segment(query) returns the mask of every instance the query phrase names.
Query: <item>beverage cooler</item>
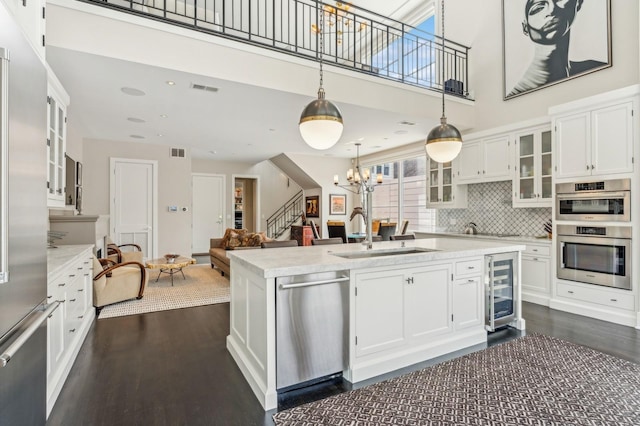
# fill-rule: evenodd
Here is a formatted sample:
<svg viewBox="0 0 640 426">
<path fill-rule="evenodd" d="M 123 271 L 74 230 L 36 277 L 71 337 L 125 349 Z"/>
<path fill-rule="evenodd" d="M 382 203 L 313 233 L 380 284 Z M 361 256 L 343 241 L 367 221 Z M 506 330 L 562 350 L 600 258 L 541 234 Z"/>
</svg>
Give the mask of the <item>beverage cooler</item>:
<svg viewBox="0 0 640 426">
<path fill-rule="evenodd" d="M 485 329 L 491 332 L 512 322 L 515 318 L 515 314 L 516 302 L 515 298 L 518 275 L 518 252 L 508 253 L 485 256 Z"/>
</svg>

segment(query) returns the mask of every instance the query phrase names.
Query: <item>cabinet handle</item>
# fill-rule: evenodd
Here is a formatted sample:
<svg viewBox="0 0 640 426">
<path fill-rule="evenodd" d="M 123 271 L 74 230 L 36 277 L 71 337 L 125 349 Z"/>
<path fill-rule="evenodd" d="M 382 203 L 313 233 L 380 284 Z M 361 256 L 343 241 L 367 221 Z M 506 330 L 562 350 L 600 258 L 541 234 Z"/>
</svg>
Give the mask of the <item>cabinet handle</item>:
<svg viewBox="0 0 640 426">
<path fill-rule="evenodd" d="M 76 291 L 81 292 L 85 291 L 83 290 L 85 289 L 79 289 Z"/>
<path fill-rule="evenodd" d="M 574 292 L 570 290 L 568 292 L 569 294 L 573 294 Z"/>
<path fill-rule="evenodd" d="M 468 266 L 467 268 L 468 270 L 472 270 L 476 268 L 473 266 Z"/>
<path fill-rule="evenodd" d="M 76 276 L 75 274 L 70 274 L 69 277 L 72 278 Z"/>
<path fill-rule="evenodd" d="M 47 299 L 50 299 L 54 296 L 47 296 Z"/>
<path fill-rule="evenodd" d="M 74 328 L 69 330 L 70 333 L 73 333 L 77 330 Z"/>
<path fill-rule="evenodd" d="M 538 252 L 538 249 L 532 249 L 533 252 Z"/>
<path fill-rule="evenodd" d="M 77 300 L 75 298 L 73 299 L 68 300 L 71 302 L 75 302 Z"/>
<path fill-rule="evenodd" d="M 617 302 L 617 299 L 609 299 L 613 302 Z"/>
<path fill-rule="evenodd" d="M 485 172 L 487 171 L 483 170 L 483 174 L 487 173 Z"/>
<path fill-rule="evenodd" d="M 590 169 L 589 165 L 586 165 L 586 169 L 589 170 Z"/>
<path fill-rule="evenodd" d="M 413 284 L 414 280 L 414 278 L 412 277 L 410 277 L 406 279 L 407 284 Z"/>
<path fill-rule="evenodd" d="M 538 258 L 532 258 L 534 259 L 532 260 L 537 262 L 538 260 Z"/>
<path fill-rule="evenodd" d="M 76 269 L 81 270 L 83 269 L 83 267 L 79 267 Z"/>
<path fill-rule="evenodd" d="M 57 285 L 60 287 L 64 287 L 66 284 L 66 283 L 62 283 Z"/>
<path fill-rule="evenodd" d="M 84 315 L 80 315 L 82 316 L 78 316 L 78 319 L 83 319 Z"/>
<path fill-rule="evenodd" d="M 476 281 L 472 279 L 468 279 L 467 282 L 469 283 L 473 283 Z"/>
<path fill-rule="evenodd" d="M 478 171 L 477 173 L 479 176 L 480 172 L 480 171 Z"/>
<path fill-rule="evenodd" d="M 592 163 L 591 168 L 592 171 L 594 169 L 594 165 Z"/>
</svg>

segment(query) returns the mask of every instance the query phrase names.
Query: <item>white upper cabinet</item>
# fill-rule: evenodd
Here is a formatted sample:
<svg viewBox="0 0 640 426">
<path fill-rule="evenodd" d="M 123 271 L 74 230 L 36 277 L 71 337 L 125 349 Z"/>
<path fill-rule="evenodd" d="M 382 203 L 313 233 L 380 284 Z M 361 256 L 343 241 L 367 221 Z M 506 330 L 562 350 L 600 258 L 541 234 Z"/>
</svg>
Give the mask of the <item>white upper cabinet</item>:
<svg viewBox="0 0 640 426">
<path fill-rule="evenodd" d="M 9 0 L 6 5 L 12 10 L 17 22 L 20 26 L 32 46 L 42 61 L 45 62 L 45 0 Z"/>
<path fill-rule="evenodd" d="M 499 181 L 511 179 L 511 154 L 510 139 L 509 135 L 502 135 L 498 136 L 479 140 L 464 142 L 459 157 L 459 162 L 458 183 L 475 183 Z"/>
<path fill-rule="evenodd" d="M 513 207 L 552 207 L 552 138 L 550 126 L 546 125 L 541 127 L 520 132 L 515 134 L 514 143 L 515 159 L 513 189 Z"/>
<path fill-rule="evenodd" d="M 555 174 L 557 179 L 612 175 L 633 172 L 633 150 L 635 134 L 634 115 L 635 98 L 627 96 L 621 99 L 615 99 L 615 93 L 604 94 L 603 102 L 597 103 L 597 96 L 587 100 L 588 104 L 581 108 L 573 104 L 569 108 L 562 106 L 551 108 L 552 113 L 557 110 L 553 120 L 554 138 L 554 149 L 556 160 L 556 169 Z M 629 89 L 621 89 L 618 93 L 629 93 Z"/>
<path fill-rule="evenodd" d="M 66 111 L 69 100 L 68 96 L 62 87 L 54 76 L 50 73 L 49 78 L 48 95 L 47 99 L 48 107 L 48 115 L 47 120 L 48 124 L 47 145 L 47 205 L 50 207 L 64 207 L 65 203 L 66 166 L 65 156 L 66 152 L 66 126 L 67 118 Z"/>
<path fill-rule="evenodd" d="M 458 178 L 456 175 L 458 167 L 458 161 L 456 158 L 453 162 L 439 163 L 428 158 L 428 167 L 429 173 L 427 179 L 427 208 L 461 208 L 467 206 L 467 185 L 457 185 Z"/>
</svg>

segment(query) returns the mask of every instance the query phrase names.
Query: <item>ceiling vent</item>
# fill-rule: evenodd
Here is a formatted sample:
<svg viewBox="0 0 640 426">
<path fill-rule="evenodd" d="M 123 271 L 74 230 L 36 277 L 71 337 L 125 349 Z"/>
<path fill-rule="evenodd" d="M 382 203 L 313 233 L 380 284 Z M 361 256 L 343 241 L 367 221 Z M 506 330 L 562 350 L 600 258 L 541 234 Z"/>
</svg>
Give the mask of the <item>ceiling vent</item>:
<svg viewBox="0 0 640 426">
<path fill-rule="evenodd" d="M 185 149 L 181 148 L 171 148 L 171 157 L 180 158 L 184 158 L 185 156 Z"/>
<path fill-rule="evenodd" d="M 215 87 L 203 85 L 201 84 L 191 83 L 191 88 L 198 90 L 200 90 L 213 93 L 217 92 L 219 89 Z"/>
</svg>

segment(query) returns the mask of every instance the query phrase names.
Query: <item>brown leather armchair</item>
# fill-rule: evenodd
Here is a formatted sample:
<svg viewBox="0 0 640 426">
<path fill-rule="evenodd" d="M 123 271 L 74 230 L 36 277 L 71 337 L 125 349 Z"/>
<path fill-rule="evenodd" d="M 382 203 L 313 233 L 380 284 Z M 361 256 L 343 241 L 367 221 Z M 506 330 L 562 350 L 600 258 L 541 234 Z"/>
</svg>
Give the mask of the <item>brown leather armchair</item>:
<svg viewBox="0 0 640 426">
<path fill-rule="evenodd" d="M 148 281 L 148 277 L 144 265 L 138 262 L 130 262 L 116 263 L 108 259 L 98 259 L 94 257 L 93 298 L 93 304 L 96 308 L 96 313 L 99 313 L 104 306 L 118 302 L 133 299 L 142 299 L 145 287 Z"/>
</svg>

